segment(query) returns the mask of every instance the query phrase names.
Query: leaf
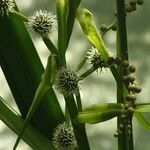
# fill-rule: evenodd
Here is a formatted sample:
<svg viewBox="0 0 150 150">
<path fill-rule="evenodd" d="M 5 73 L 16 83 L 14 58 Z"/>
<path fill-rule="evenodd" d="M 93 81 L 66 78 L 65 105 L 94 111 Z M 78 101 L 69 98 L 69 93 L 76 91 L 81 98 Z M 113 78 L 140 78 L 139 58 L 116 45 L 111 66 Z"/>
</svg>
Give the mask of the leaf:
<svg viewBox="0 0 150 150">
<path fill-rule="evenodd" d="M 26 131 L 27 126 L 29 123 L 35 112 L 39 106 L 44 95 L 45 95 L 49 88 L 52 88 L 52 86 L 50 82 L 51 78 L 54 75 L 51 73 L 54 73 L 53 68 L 54 70 L 56 69 L 54 61 L 55 61 L 55 56 L 54 54 L 50 54 L 49 58 L 48 59 L 46 68 L 44 73 L 42 77 L 42 80 L 37 89 L 33 100 L 26 117 L 22 128 L 17 139 L 13 149 L 15 150 L 17 147 L 19 142 L 22 137 L 22 134 L 23 136 L 25 129 Z"/>
<path fill-rule="evenodd" d="M 70 38 L 73 28 L 76 15 L 78 7 L 79 7 L 81 0 L 68 0 L 69 5 L 69 9 L 67 21 L 67 44 L 66 46 L 67 48 Z"/>
<path fill-rule="evenodd" d="M 5 76 L 12 93 L 14 97 L 18 107 L 24 119 L 30 106 L 34 96 L 36 90 L 41 80 L 42 75 L 44 71 L 44 69 L 38 55 L 29 35 L 23 22 L 18 18 L 13 15 L 8 18 L 0 18 L 0 64 Z M 51 138 L 53 130 L 60 122 L 63 122 L 64 118 L 63 114 L 55 94 L 52 88 L 50 88 L 46 95 L 41 101 L 40 107 L 36 111 L 33 117 L 32 121 L 32 125 L 37 128 L 40 132 L 46 136 L 46 137 Z"/>
<path fill-rule="evenodd" d="M 111 109 L 103 112 L 101 111 L 87 111 L 79 113 L 78 118 L 79 123 L 85 123 L 94 124 L 106 121 L 111 119 L 119 115 L 121 115 L 122 111 L 117 109 Z"/>
<path fill-rule="evenodd" d="M 23 136 L 23 140 L 30 145 L 33 149 L 40 150 L 53 150 L 55 149 L 49 140 L 46 138 L 40 133 L 32 127 L 30 126 L 28 126 Z M 0 96 L 0 120 L 1 120 L 12 130 L 18 135 L 21 130 L 22 126 L 24 122 L 22 118 L 14 113 L 11 109 L 7 107 L 3 101 L 4 101 Z"/>
<path fill-rule="evenodd" d="M 88 10 L 84 8 L 80 8 L 79 10 L 78 8 L 77 16 L 76 16 L 78 21 L 80 24 L 84 33 L 92 44 L 96 47 L 101 55 L 106 62 L 109 55 L 106 50 L 106 48 L 102 39 L 97 29 L 96 30 L 95 22 L 94 24 L 92 13 Z"/>
<path fill-rule="evenodd" d="M 63 66 L 65 63 L 65 53 L 66 49 L 67 35 L 67 24 L 68 8 L 68 0 L 57 0 L 56 3 L 57 16 L 58 24 L 58 49 L 60 56 L 61 62 L 62 60 Z"/>
<path fill-rule="evenodd" d="M 150 121 L 149 121 L 146 119 L 145 118 L 141 113 L 135 112 L 134 115 L 137 119 L 143 126 L 145 129 L 150 130 Z"/>
<path fill-rule="evenodd" d="M 142 104 L 144 105 L 137 105 L 134 111 L 135 112 L 150 112 L 150 105 L 144 104 L 146 105 Z"/>
<path fill-rule="evenodd" d="M 83 110 L 86 111 L 95 111 L 104 112 L 110 109 L 121 109 L 122 107 L 122 105 L 121 104 L 113 103 L 102 103 L 100 104 L 95 104 L 88 107 Z"/>
</svg>

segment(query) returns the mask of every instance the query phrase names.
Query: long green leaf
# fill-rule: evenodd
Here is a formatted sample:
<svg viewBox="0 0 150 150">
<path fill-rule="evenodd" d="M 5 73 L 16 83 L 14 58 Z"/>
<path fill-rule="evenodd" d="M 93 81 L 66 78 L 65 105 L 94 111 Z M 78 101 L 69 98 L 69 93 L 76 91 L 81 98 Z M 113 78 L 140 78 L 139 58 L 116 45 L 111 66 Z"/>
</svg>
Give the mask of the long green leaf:
<svg viewBox="0 0 150 150">
<path fill-rule="evenodd" d="M 135 112 L 150 112 L 150 105 L 142 104 L 144 105 L 138 105 L 140 106 L 137 105 L 134 111 Z"/>
<path fill-rule="evenodd" d="M 69 11 L 67 21 L 67 44 L 66 46 L 67 48 L 70 38 L 73 28 L 76 15 L 78 7 L 79 7 L 81 0 L 68 0 L 69 6 Z"/>
<path fill-rule="evenodd" d="M 146 120 L 144 116 L 140 113 L 136 113 L 138 112 L 134 113 L 134 115 L 137 119 L 143 126 L 144 128 L 149 130 L 150 132 L 150 121 Z"/>
<path fill-rule="evenodd" d="M 103 103 L 99 104 L 94 104 L 90 106 L 85 108 L 84 111 L 95 111 L 104 112 L 110 109 L 121 109 L 122 108 L 121 104 L 113 103 Z"/>
<path fill-rule="evenodd" d="M 78 118 L 79 123 L 85 123 L 94 124 L 99 123 L 104 121 L 109 120 L 121 114 L 122 112 L 121 110 L 115 109 L 117 110 L 113 109 L 111 109 L 104 112 L 100 111 L 87 111 L 79 113 Z"/>
<path fill-rule="evenodd" d="M 28 126 L 22 138 L 23 138 L 24 141 L 30 145 L 33 149 L 40 150 L 53 150 L 55 149 L 51 143 L 51 142 L 35 129 L 33 127 L 29 126 Z M 11 109 L 6 106 L 5 103 L 2 102 L 4 101 L 0 96 L 0 120 L 1 120 L 13 131 L 17 134 L 19 134 L 21 130 L 22 126 L 24 122 L 22 118 L 14 113 Z"/>
<path fill-rule="evenodd" d="M 17 19 L 14 15 L 9 18 L 0 18 L 0 64 L 5 75 L 7 81 L 23 118 L 25 118 L 30 106 L 34 96 L 36 89 L 40 82 L 44 69 L 34 46 L 24 24 L 18 17 Z M 46 95 L 42 100 L 40 106 L 37 110 L 32 120 L 32 124 L 47 137 L 51 139 L 53 128 L 57 126 L 60 122 L 63 122 L 64 118 L 63 114 L 60 107 L 55 94 L 51 87 Z"/>
</svg>

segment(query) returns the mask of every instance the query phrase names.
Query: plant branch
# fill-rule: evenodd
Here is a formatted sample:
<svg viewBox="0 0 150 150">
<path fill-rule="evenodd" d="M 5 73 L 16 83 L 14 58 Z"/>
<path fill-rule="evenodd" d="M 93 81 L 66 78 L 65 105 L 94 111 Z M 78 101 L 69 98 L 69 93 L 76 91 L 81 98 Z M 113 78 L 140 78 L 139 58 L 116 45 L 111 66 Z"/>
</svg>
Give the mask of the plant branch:
<svg viewBox="0 0 150 150">
<path fill-rule="evenodd" d="M 125 1 L 123 0 L 116 0 L 117 8 L 117 44 L 117 57 L 119 57 L 123 60 L 128 60 L 128 54 L 127 41 L 126 26 L 126 22 L 125 5 Z M 126 118 L 130 126 L 130 134 L 127 127 L 123 128 L 122 132 L 123 133 L 119 135 L 118 140 L 118 149 L 121 150 L 133 150 L 133 144 L 132 121 L 132 117 L 130 114 L 129 117 Z M 122 79 L 121 81 L 117 83 L 117 103 L 124 103 L 124 99 L 126 92 L 125 94 L 124 88 L 124 84 Z M 120 77 L 123 78 L 124 75 L 127 75 L 127 70 L 120 66 L 118 66 L 118 72 Z M 118 129 L 120 124 L 124 124 L 123 120 L 119 117 L 118 118 Z"/>
</svg>

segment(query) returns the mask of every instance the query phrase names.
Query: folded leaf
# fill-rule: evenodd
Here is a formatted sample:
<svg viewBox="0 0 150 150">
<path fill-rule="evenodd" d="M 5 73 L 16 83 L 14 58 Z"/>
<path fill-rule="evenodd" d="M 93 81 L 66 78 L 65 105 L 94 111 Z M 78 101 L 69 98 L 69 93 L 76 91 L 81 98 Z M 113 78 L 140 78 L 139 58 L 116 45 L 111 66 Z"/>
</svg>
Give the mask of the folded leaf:
<svg viewBox="0 0 150 150">
<path fill-rule="evenodd" d="M 83 110 L 86 111 L 98 111 L 102 112 L 106 111 L 110 109 L 121 109 L 122 107 L 122 105 L 121 104 L 113 103 L 103 103 L 99 104 L 95 104 L 88 107 Z"/>
<path fill-rule="evenodd" d="M 77 19 L 79 22 L 81 26 L 83 31 L 89 40 L 98 50 L 101 55 L 105 61 L 106 61 L 109 55 L 106 50 L 106 48 L 102 39 L 97 29 L 96 30 L 95 22 L 94 24 L 92 13 L 88 10 L 83 8 L 79 8 L 81 9 L 78 9 L 77 15 Z"/>
<path fill-rule="evenodd" d="M 116 109 L 111 109 L 103 112 L 99 111 L 90 111 L 79 113 L 78 118 L 79 123 L 85 123 L 94 124 L 106 121 L 111 119 L 117 116 L 122 114 L 122 111 L 117 109 L 115 110 Z"/>
</svg>

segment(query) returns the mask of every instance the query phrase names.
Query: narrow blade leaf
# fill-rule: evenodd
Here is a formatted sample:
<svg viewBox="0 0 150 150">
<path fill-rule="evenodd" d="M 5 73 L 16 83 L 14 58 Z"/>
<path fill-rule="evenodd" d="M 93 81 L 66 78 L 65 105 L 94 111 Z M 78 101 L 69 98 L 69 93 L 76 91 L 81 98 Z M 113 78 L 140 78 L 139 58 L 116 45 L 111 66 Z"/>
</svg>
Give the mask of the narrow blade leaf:
<svg viewBox="0 0 150 150">
<path fill-rule="evenodd" d="M 145 104 L 137 106 L 136 105 L 135 112 L 150 112 L 150 105 L 143 105 Z"/>
<path fill-rule="evenodd" d="M 113 109 L 111 109 L 104 112 L 98 111 L 87 111 L 79 113 L 78 118 L 79 123 L 85 123 L 94 124 L 109 120 L 121 114 L 122 112 L 121 110 L 115 109 L 117 110 Z"/>
<path fill-rule="evenodd" d="M 0 18 L 0 64 L 5 76 L 14 97 L 23 118 L 26 116 L 33 99 L 36 90 L 41 80 L 42 75 L 44 71 L 44 69 L 38 55 L 29 35 L 23 22 L 21 21 L 13 15 L 8 18 Z M 32 120 L 32 125 L 33 125 L 46 136 L 49 138 L 51 138 L 53 130 L 60 122 L 63 122 L 64 118 L 63 114 L 60 107 L 55 94 L 52 88 L 50 88 L 48 93 L 42 98 L 40 106 L 36 111 Z"/>
<path fill-rule="evenodd" d="M 145 118 L 141 113 L 136 113 L 138 112 L 134 113 L 134 115 L 137 119 L 143 126 L 144 128 L 150 131 L 150 121 L 149 121 L 146 119 Z"/>
<path fill-rule="evenodd" d="M 28 126 L 22 138 L 23 138 L 24 141 L 30 145 L 33 149 L 40 150 L 53 150 L 55 149 L 51 143 L 51 142 L 35 129 L 33 127 L 29 126 Z M 2 102 L 4 101 L 0 96 L 0 120 L 1 120 L 13 131 L 17 134 L 19 134 L 21 130 L 22 126 L 24 122 L 22 118 L 14 113 L 11 109 L 6 106 L 5 103 Z"/>
</svg>

